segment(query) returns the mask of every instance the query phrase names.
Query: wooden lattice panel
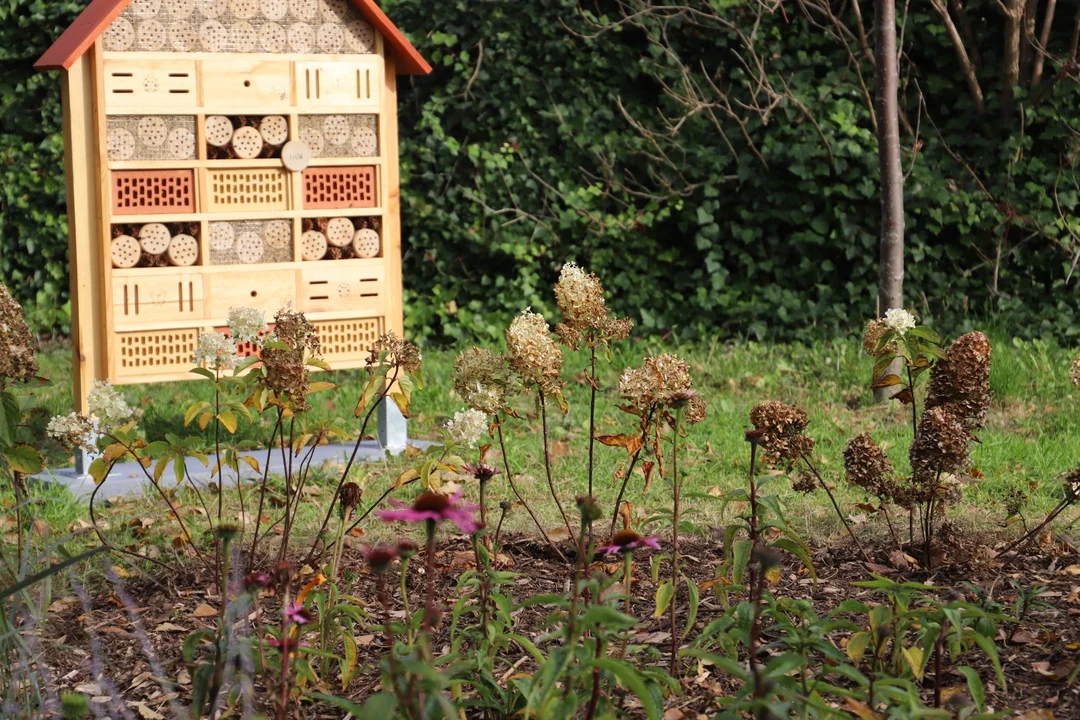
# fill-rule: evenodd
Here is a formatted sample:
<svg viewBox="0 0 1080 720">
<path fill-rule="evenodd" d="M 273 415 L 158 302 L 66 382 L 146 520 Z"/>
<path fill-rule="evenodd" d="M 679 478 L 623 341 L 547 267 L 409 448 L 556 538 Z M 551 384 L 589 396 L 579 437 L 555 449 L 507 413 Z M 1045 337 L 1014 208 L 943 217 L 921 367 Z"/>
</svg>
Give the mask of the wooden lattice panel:
<svg viewBox="0 0 1080 720">
<path fill-rule="evenodd" d="M 372 208 L 378 205 L 375 167 L 327 167 L 323 168 L 309 168 L 303 172 L 304 192 L 304 209 L 333 209 Z"/>
<path fill-rule="evenodd" d="M 193 170 L 172 170 L 150 171 L 140 171 L 113 171 L 112 176 L 112 196 L 113 214 L 120 215 L 163 213 L 195 213 L 195 187 Z"/>
<path fill-rule="evenodd" d="M 186 373 L 193 365 L 193 357 L 198 341 L 199 331 L 195 329 L 179 329 L 172 330 L 120 333 L 115 335 L 116 349 L 116 378 L 127 378 L 174 373 Z"/>
<path fill-rule="evenodd" d="M 287 173 L 283 170 L 268 168 L 262 169 L 208 170 L 207 212 L 224 212 L 278 210 L 288 210 Z"/>
<path fill-rule="evenodd" d="M 363 319 L 313 322 L 322 346 L 322 356 L 333 368 L 335 363 L 362 361 L 367 358 L 375 342 L 384 332 L 384 318 L 367 318 Z"/>
</svg>

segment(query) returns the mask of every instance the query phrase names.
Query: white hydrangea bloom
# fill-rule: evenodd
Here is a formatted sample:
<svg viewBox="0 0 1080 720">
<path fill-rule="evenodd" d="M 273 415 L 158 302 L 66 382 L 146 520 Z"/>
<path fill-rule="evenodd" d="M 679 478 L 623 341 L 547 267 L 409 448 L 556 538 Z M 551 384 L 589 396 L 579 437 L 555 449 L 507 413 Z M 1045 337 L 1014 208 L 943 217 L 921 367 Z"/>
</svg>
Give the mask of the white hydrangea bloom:
<svg viewBox="0 0 1080 720">
<path fill-rule="evenodd" d="M 894 308 L 887 311 L 884 318 L 885 325 L 890 329 L 902 335 L 908 331 L 915 328 L 916 324 L 915 317 L 909 312 L 901 308 Z"/>
<path fill-rule="evenodd" d="M 239 343 L 251 342 L 260 343 L 260 333 L 265 333 L 268 329 L 264 313 L 251 307 L 233 307 L 229 309 L 227 322 L 232 338 Z"/>
<path fill-rule="evenodd" d="M 215 370 L 228 370 L 233 368 L 238 364 L 240 359 L 237 354 L 235 342 L 219 332 L 210 332 L 199 335 L 198 345 L 193 357 L 194 363 Z"/>
<path fill-rule="evenodd" d="M 471 408 L 455 413 L 454 418 L 447 423 L 445 429 L 452 443 L 456 445 L 463 445 L 474 448 L 478 440 L 488 429 L 488 419 L 487 414 Z"/>
<path fill-rule="evenodd" d="M 91 451 L 95 450 L 95 442 L 97 435 L 92 422 L 86 416 L 73 412 L 66 416 L 62 415 L 54 416 L 47 425 L 46 430 L 47 435 L 55 439 L 68 448 L 81 448 Z"/>
<path fill-rule="evenodd" d="M 107 381 L 96 381 L 87 398 L 89 413 L 91 417 L 96 418 L 100 430 L 107 433 L 123 425 L 132 418 L 133 411 L 127 404 L 122 395 Z"/>
</svg>

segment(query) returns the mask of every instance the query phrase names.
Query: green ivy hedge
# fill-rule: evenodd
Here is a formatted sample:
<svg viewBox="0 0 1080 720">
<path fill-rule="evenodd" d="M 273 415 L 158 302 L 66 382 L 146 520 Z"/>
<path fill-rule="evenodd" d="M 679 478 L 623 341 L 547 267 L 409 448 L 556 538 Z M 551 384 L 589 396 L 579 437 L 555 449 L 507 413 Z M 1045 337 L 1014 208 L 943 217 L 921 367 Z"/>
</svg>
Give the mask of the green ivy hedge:
<svg viewBox="0 0 1080 720">
<path fill-rule="evenodd" d="M 511 316 L 527 305 L 552 311 L 551 285 L 562 262 L 573 259 L 601 274 L 615 307 L 651 332 L 792 339 L 849 331 L 875 310 L 878 215 L 876 140 L 856 66 L 872 91 L 873 66 L 796 10 L 756 18 L 756 0 L 681 0 L 677 3 L 700 12 L 719 10 L 726 24 L 691 23 L 677 17 L 617 25 L 619 6 L 606 0 L 444 0 L 383 0 L 383 6 L 436 68 L 432 76 L 405 79 L 400 91 L 407 326 L 412 336 L 441 340 L 497 337 Z M 1074 334 L 1078 279 L 1072 271 L 1078 190 L 1071 171 L 1080 125 L 1080 92 L 1069 67 L 1051 58 L 1039 89 L 1018 92 L 1018 106 L 1011 115 L 1001 108 L 1002 20 L 992 0 L 967 2 L 981 61 L 987 112 L 976 113 L 939 19 L 929 8 L 911 8 L 904 30 L 904 99 L 910 130 L 904 137 L 908 218 L 906 295 L 912 307 L 948 333 L 992 317 L 1023 334 Z M 32 74 L 29 64 L 75 15 L 75 5 L 14 0 L 0 12 L 4 64 L 0 117 L 3 199 L 0 276 L 26 303 L 37 328 L 63 331 L 66 324 L 66 246 L 58 92 L 55 77 Z M 757 49 L 770 81 L 787 93 L 766 116 L 699 112 L 684 119 L 676 132 L 647 138 L 635 125 L 663 131 L 663 117 L 680 119 L 686 112 L 663 88 L 678 88 L 686 66 L 722 84 L 729 81 L 732 100 L 752 103 L 737 29 L 755 25 Z M 1073 20 L 1067 12 L 1056 25 L 1048 47 L 1066 52 Z"/>
</svg>

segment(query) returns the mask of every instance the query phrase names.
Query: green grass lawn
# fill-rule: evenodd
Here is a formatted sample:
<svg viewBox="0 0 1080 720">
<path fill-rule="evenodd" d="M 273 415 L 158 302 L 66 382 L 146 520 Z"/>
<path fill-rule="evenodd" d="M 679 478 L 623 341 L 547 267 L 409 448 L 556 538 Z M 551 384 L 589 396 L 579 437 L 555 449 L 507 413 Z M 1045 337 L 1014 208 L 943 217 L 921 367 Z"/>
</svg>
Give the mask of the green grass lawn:
<svg viewBox="0 0 1080 720">
<path fill-rule="evenodd" d="M 598 408 L 598 433 L 632 432 L 631 418 L 616 408 L 618 372 L 650 354 L 675 351 L 689 361 L 695 384 L 709 402 L 708 420 L 690 429 L 681 463 L 687 492 L 704 493 L 714 488 L 729 489 L 745 482 L 749 450 L 743 438 L 751 406 L 769 398 L 798 405 L 809 411 L 819 464 L 846 509 L 860 513 L 853 505 L 865 499 L 860 493 L 848 490 L 843 480 L 842 452 L 847 439 L 860 432 L 869 431 L 903 472 L 910 435 L 910 410 L 897 404 L 875 405 L 867 385 L 871 364 L 855 339 L 843 339 L 811 345 L 767 345 L 754 343 L 681 345 L 654 340 L 623 343 L 615 348 L 611 362 L 602 361 L 602 391 Z M 1069 382 L 1070 349 L 1043 342 L 1015 342 L 999 337 L 993 339 L 993 408 L 972 459 L 982 477 L 967 488 L 964 502 L 950 513 L 973 528 L 988 530 L 1000 527 L 1004 517 L 1001 500 L 1010 487 L 1036 485 L 1028 517 L 1044 512 L 1060 494 L 1055 478 L 1076 466 L 1080 456 L 1080 393 Z M 584 353 L 568 353 L 564 367 L 570 412 L 550 418 L 555 478 L 564 505 L 572 505 L 574 496 L 585 491 L 588 425 L 588 387 L 582 376 L 588 359 Z M 533 404 L 521 397 L 516 407 L 523 419 L 508 422 L 510 460 L 523 492 L 549 529 L 559 525 L 558 513 L 550 499 L 543 470 L 540 419 Z M 183 427 L 183 410 L 197 399 L 210 399 L 210 385 L 204 381 L 121 387 L 130 404 L 142 409 L 141 426 L 151 441 L 168 433 L 191 434 L 198 429 Z M 438 426 L 462 407 L 450 388 L 456 350 L 424 349 L 425 389 L 415 394 L 410 430 L 412 437 L 436 439 Z M 50 415 L 70 411 L 70 350 L 55 345 L 41 352 L 42 374 L 55 380 L 54 385 L 34 391 L 42 410 L 33 417 L 37 437 Z M 791 520 L 820 543 L 839 529 L 822 493 L 806 498 L 796 495 L 782 479 L 770 487 L 787 501 Z M 313 396 L 310 420 L 345 417 L 358 432 L 351 413 L 363 386 L 361 370 L 332 373 L 338 389 Z M 625 455 L 624 450 L 597 445 L 596 495 L 610 507 L 618 490 L 612 476 Z M 356 469 L 369 501 L 389 485 L 410 460 L 401 458 Z M 657 478 L 646 496 L 643 477 L 632 478 L 627 496 L 641 512 L 651 514 L 670 506 L 666 483 Z M 722 523 L 717 505 L 700 498 L 689 503 L 699 525 Z M 243 438 L 265 442 L 272 428 L 269 419 L 240 430 Z M 524 512 L 514 512 L 507 521 L 507 528 L 526 531 L 532 526 Z M 68 461 L 58 447 L 46 447 L 55 464 Z M 510 495 L 504 486 L 492 485 L 496 502 Z"/>
</svg>

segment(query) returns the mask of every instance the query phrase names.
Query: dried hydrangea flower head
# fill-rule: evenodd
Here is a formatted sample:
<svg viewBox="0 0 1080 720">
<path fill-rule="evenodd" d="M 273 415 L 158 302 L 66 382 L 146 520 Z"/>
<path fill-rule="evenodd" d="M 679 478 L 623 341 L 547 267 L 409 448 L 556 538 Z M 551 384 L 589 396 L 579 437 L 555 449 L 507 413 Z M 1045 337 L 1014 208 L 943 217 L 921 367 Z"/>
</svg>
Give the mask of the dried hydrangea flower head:
<svg viewBox="0 0 1080 720">
<path fill-rule="evenodd" d="M 863 338 L 863 349 L 866 354 L 873 357 L 877 357 L 888 352 L 895 354 L 897 348 L 894 342 L 885 346 L 881 346 L 881 341 L 889 329 L 883 320 L 878 319 L 868 321 L 865 326 Z"/>
<path fill-rule="evenodd" d="M 232 338 L 236 343 L 260 343 L 262 334 L 266 333 L 268 329 L 263 311 L 248 307 L 231 307 L 228 312 L 227 324 Z"/>
<path fill-rule="evenodd" d="M 563 386 L 561 375 L 563 360 L 561 351 L 552 338 L 548 324 L 541 315 L 526 309 L 513 320 L 505 335 L 509 353 L 509 362 L 527 386 L 535 386 L 546 395 L 556 396 L 560 394 Z"/>
<path fill-rule="evenodd" d="M 391 330 L 377 340 L 367 360 L 367 366 L 369 370 L 381 365 L 396 366 L 405 374 L 414 374 L 420 369 L 422 358 L 419 348 L 411 342 L 398 337 L 395 332 Z"/>
<path fill-rule="evenodd" d="M 916 328 L 916 323 L 914 315 L 905 309 L 899 308 L 892 308 L 887 311 L 884 317 L 884 323 L 887 329 L 895 332 L 900 335 L 904 335 L 908 331 Z"/>
<path fill-rule="evenodd" d="M 931 372 L 926 408 L 944 407 L 952 415 L 970 428 L 981 427 L 989 409 L 991 397 L 990 380 L 991 347 L 988 339 L 982 332 L 974 331 L 960 337 L 947 349 L 946 358 L 938 360 Z"/>
<path fill-rule="evenodd" d="M 482 349 L 474 346 L 467 349 L 458 356 L 454 366 L 453 388 L 467 406 L 490 415 L 496 414 L 505 408 L 508 398 L 519 391 L 520 379 L 512 374 L 507 357 L 496 353 L 488 349 Z"/>
<path fill-rule="evenodd" d="M 690 388 L 672 393 L 666 399 L 667 406 L 674 409 L 681 409 L 683 413 L 683 420 L 688 424 L 693 425 L 701 422 L 706 418 L 707 402 L 696 390 Z"/>
<path fill-rule="evenodd" d="M 264 348 L 261 355 L 264 370 L 262 382 L 275 393 L 288 395 L 294 412 L 304 412 L 311 407 L 306 398 L 310 373 L 306 360 L 305 354 L 318 355 L 321 351 L 321 344 L 316 330 L 303 313 L 282 309 L 275 314 L 275 329 L 271 336 L 264 338 Z M 287 347 L 274 347 L 277 342 Z"/>
<path fill-rule="evenodd" d="M 97 419 L 98 430 L 106 433 L 111 432 L 127 423 L 133 417 L 134 411 L 129 407 L 121 394 L 107 381 L 96 381 L 87 396 L 88 411 L 91 418 Z"/>
<path fill-rule="evenodd" d="M 349 510 L 353 509 L 359 505 L 362 495 L 362 491 L 359 485 L 354 482 L 347 482 L 342 485 L 339 495 L 340 503 L 343 508 Z"/>
<path fill-rule="evenodd" d="M 1065 475 L 1063 481 L 1065 492 L 1072 498 L 1080 497 L 1080 466 Z"/>
<path fill-rule="evenodd" d="M 603 288 L 595 273 L 588 273 L 571 261 L 562 267 L 559 279 L 554 288 L 555 297 L 564 321 L 555 327 L 555 333 L 567 346 L 576 349 L 583 343 L 589 347 L 596 347 L 628 337 L 633 327 L 633 321 L 612 317 L 605 303 Z"/>
<path fill-rule="evenodd" d="M 21 307 L 10 294 L 5 286 L 0 283 L 0 389 L 4 388 L 9 381 L 28 382 L 37 375 L 38 367 L 34 352 L 33 338 L 23 316 Z"/>
<path fill-rule="evenodd" d="M 1071 365 L 1070 374 L 1071 381 L 1074 386 L 1080 388 L 1080 354 L 1073 361 Z"/>
<path fill-rule="evenodd" d="M 625 370 L 620 377 L 618 388 L 620 396 L 626 403 L 624 409 L 643 417 L 660 405 L 686 404 L 689 413 L 696 420 L 704 415 L 704 400 L 693 400 L 698 395 L 693 391 L 692 382 L 687 363 L 673 354 L 667 353 L 652 357 L 645 357 L 642 367 Z"/>
<path fill-rule="evenodd" d="M 488 416 L 483 412 L 469 408 L 463 411 L 456 412 L 453 418 L 446 423 L 445 428 L 448 438 L 452 444 L 474 448 L 482 435 L 488 431 Z"/>
<path fill-rule="evenodd" d="M 236 343 L 221 332 L 212 331 L 199 334 L 197 347 L 193 355 L 193 362 L 197 365 L 216 371 L 226 371 L 235 368 L 240 361 L 236 348 Z"/>
<path fill-rule="evenodd" d="M 803 433 L 808 425 L 808 416 L 802 409 L 775 401 L 765 401 L 751 409 L 750 419 L 758 436 L 757 441 L 762 448 L 764 459 L 768 462 L 775 462 L 781 459 L 792 462 L 810 454 L 814 447 L 814 440 Z"/>
<path fill-rule="evenodd" d="M 909 450 L 909 458 L 919 485 L 925 484 L 928 476 L 957 472 L 967 466 L 972 436 L 959 420 L 944 408 L 936 407 L 927 410 L 923 413 L 918 426 L 918 433 Z"/>
<path fill-rule="evenodd" d="M 91 420 L 87 416 L 73 412 L 66 416 L 62 415 L 54 416 L 47 425 L 46 432 L 48 436 L 56 440 L 67 449 L 81 448 L 90 451 L 96 450 L 95 445 L 97 433 Z"/>
<path fill-rule="evenodd" d="M 847 480 L 849 484 L 864 489 L 872 495 L 884 499 L 890 499 L 894 496 L 897 483 L 894 469 L 886 454 L 866 432 L 848 440 L 843 453 L 844 465 Z"/>
</svg>

